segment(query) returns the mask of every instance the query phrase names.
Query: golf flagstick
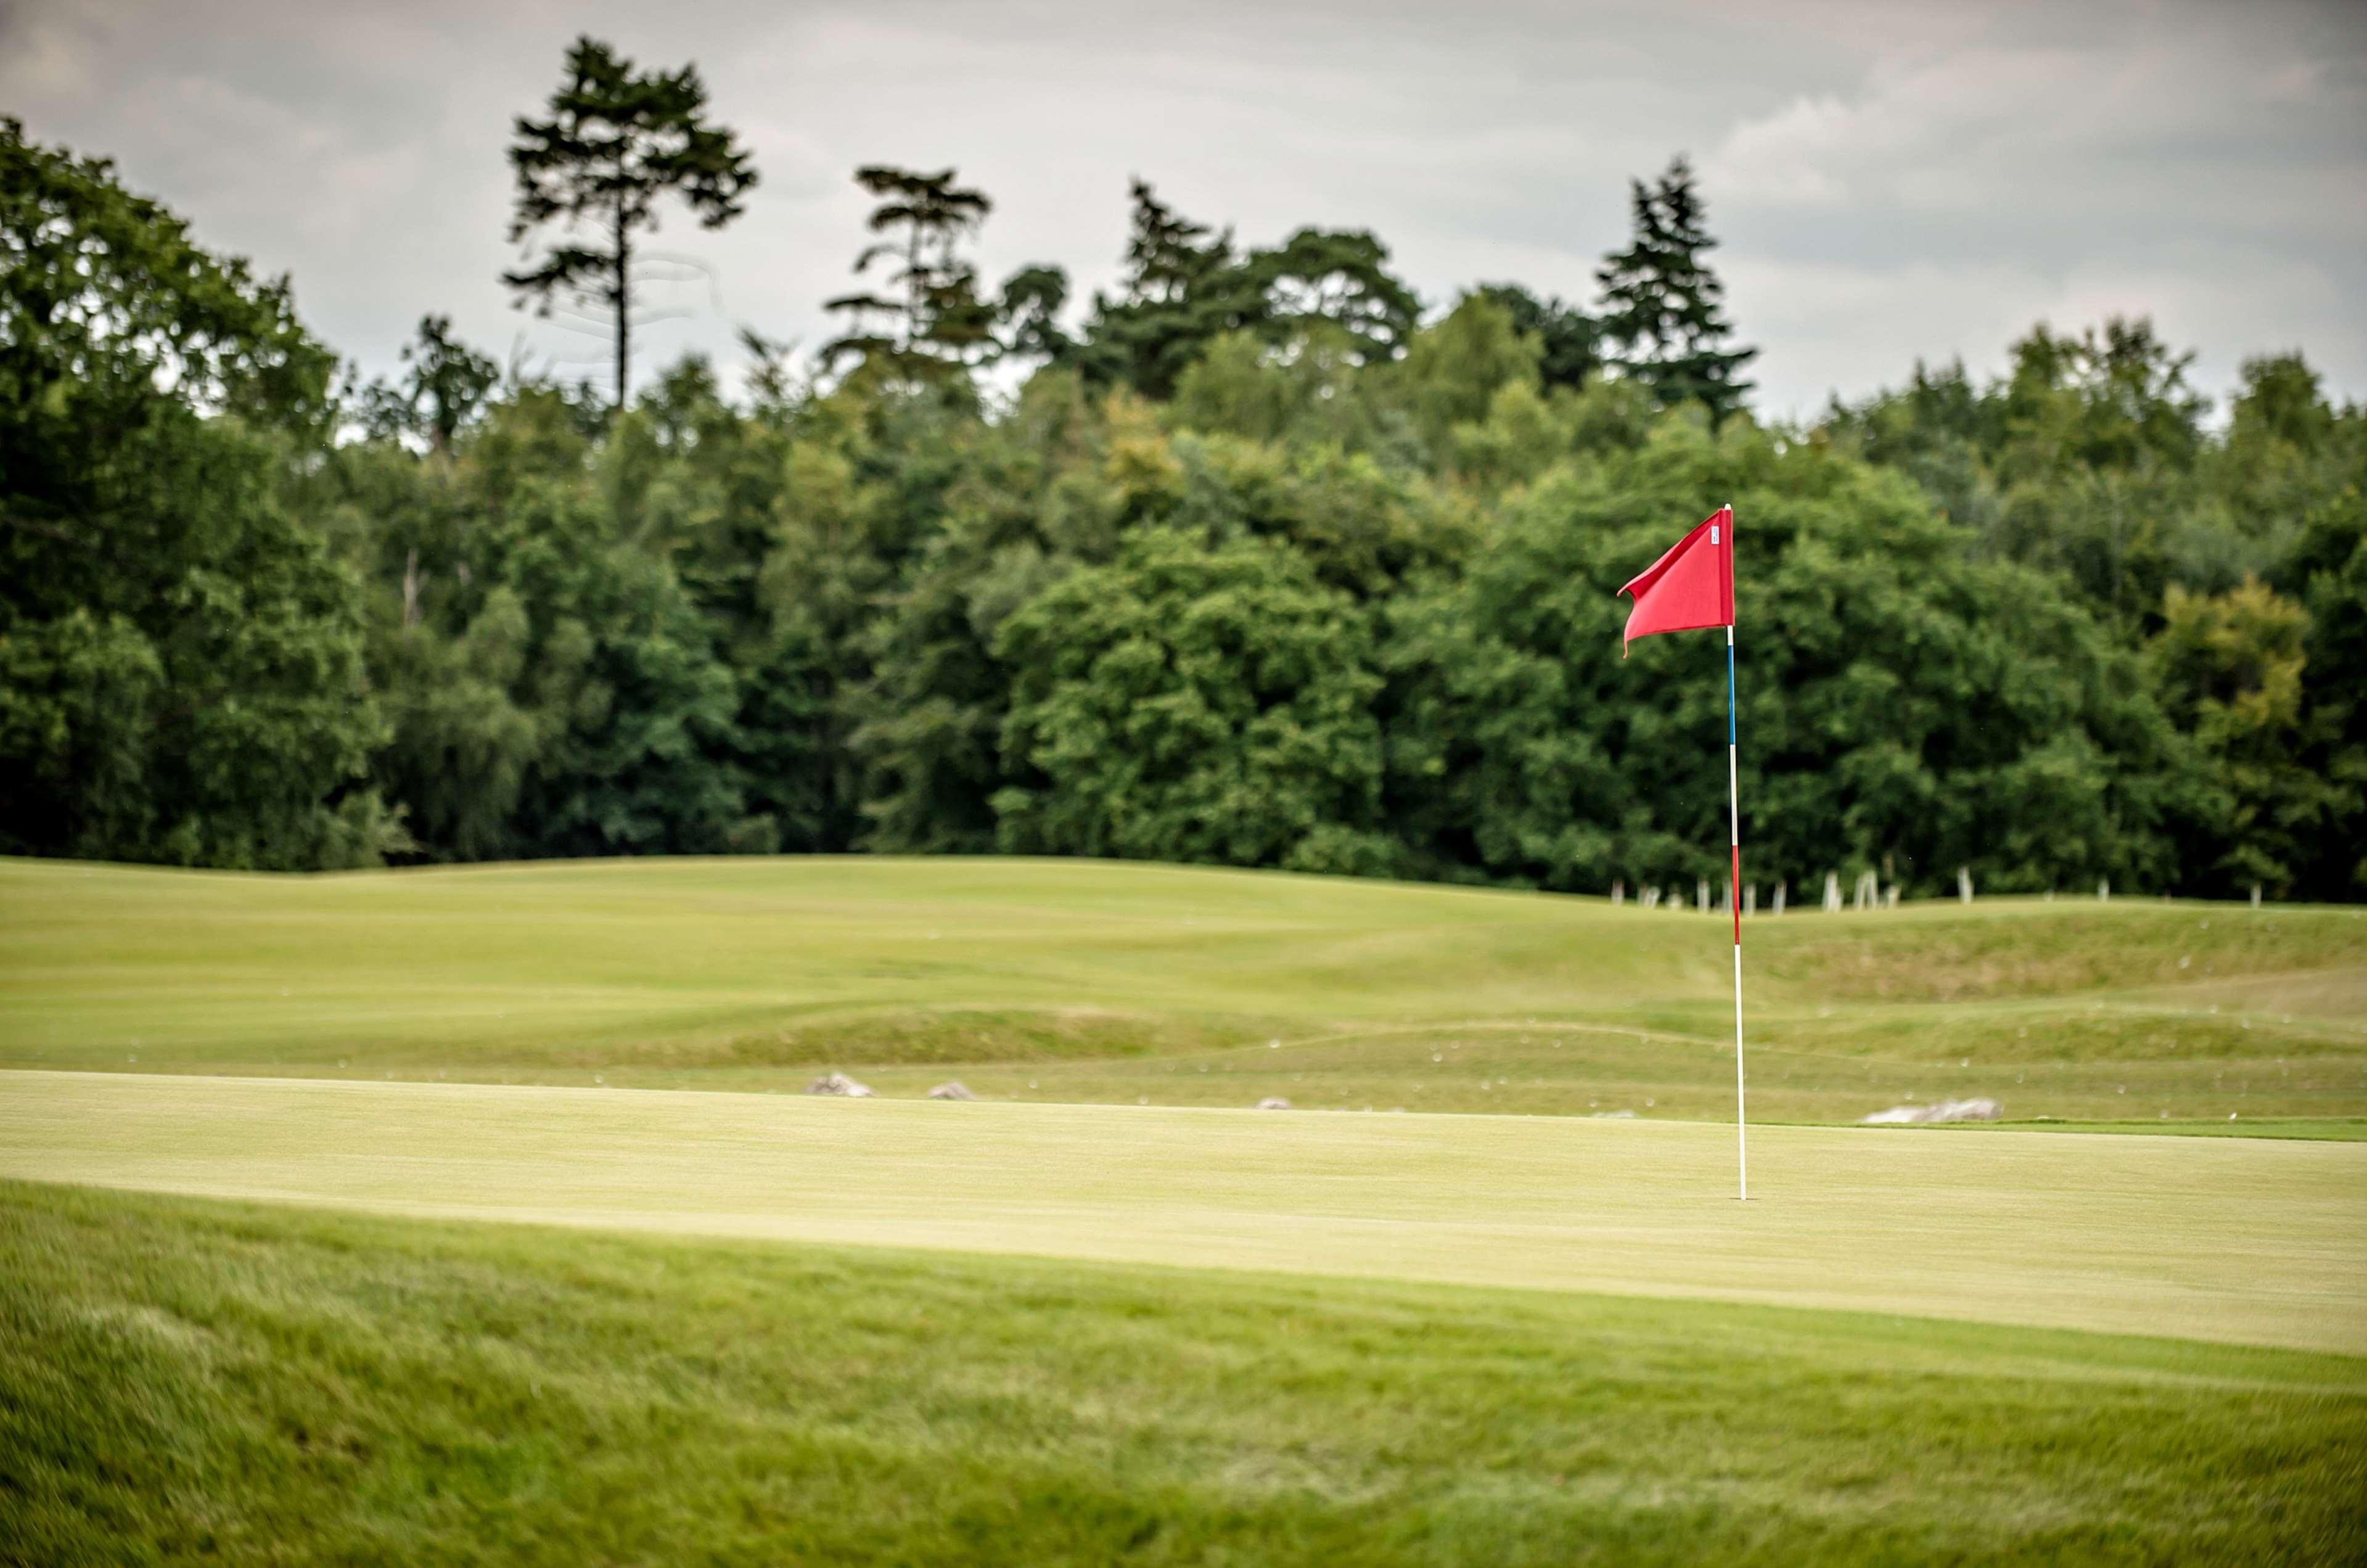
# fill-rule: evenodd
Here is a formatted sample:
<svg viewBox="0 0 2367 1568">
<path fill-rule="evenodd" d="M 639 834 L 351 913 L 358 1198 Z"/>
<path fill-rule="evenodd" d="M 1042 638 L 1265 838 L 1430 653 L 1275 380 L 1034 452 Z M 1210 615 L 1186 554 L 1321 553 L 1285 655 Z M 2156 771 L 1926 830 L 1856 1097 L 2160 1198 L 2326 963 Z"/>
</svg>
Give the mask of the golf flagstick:
<svg viewBox="0 0 2367 1568">
<path fill-rule="evenodd" d="M 1731 873 L 1729 898 L 1734 925 L 1733 953 L 1737 1062 L 1737 1111 L 1738 1199 L 1748 1200 L 1747 1163 L 1747 1121 L 1744 1081 L 1740 923 L 1738 754 L 1736 715 L 1734 624 L 1728 621 L 1727 641 L 1729 709 L 1729 804 Z"/>
<path fill-rule="evenodd" d="M 1623 640 L 1623 649 L 1637 636 L 1723 627 L 1727 632 L 1730 909 L 1733 920 L 1737 1070 L 1738 1197 L 1747 1202 L 1747 1128 L 1742 1037 L 1738 734 L 1734 636 L 1736 618 L 1732 553 L 1733 509 L 1730 503 L 1687 533 L 1649 567 L 1619 590 L 1633 600 Z"/>
</svg>

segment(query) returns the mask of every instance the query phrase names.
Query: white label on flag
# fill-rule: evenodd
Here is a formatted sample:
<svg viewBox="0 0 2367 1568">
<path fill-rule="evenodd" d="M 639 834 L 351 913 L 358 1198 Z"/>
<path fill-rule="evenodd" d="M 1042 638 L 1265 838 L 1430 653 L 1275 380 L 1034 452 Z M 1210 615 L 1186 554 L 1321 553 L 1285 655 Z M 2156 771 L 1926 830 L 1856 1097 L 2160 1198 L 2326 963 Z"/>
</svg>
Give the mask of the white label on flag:
<svg viewBox="0 0 2367 1568">
<path fill-rule="evenodd" d="M 1717 526 L 1713 524 L 1711 529 L 1711 541 L 1714 546 L 1719 542 L 1719 530 Z"/>
</svg>

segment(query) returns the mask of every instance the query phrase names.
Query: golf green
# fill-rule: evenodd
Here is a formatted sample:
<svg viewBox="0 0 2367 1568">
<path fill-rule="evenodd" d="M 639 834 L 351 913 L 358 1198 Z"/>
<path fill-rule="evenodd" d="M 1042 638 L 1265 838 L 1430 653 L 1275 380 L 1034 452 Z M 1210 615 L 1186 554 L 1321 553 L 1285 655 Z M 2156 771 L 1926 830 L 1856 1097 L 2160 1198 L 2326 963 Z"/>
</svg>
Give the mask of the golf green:
<svg viewBox="0 0 2367 1568">
<path fill-rule="evenodd" d="M 1737 1201 L 1735 1130 L 1703 1123 L 832 1099 L 676 1092 L 78 1074 L 0 1074 L 0 1176 L 448 1217 L 1595 1292 L 1698 1297 L 2367 1353 L 2367 1146 L 2355 1142 L 1786 1127 L 1753 1133 L 1751 1201 Z"/>
</svg>

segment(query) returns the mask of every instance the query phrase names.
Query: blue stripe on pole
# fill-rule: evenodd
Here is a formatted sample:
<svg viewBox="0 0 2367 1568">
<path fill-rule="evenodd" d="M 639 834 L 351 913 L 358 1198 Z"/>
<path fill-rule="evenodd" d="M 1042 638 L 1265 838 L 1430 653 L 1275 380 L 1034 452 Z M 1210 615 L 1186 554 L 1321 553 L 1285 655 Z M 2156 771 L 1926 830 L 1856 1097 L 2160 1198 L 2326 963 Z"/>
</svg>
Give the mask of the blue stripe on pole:
<svg viewBox="0 0 2367 1568">
<path fill-rule="evenodd" d="M 1737 744 L 1735 683 L 1734 647 L 1730 639 L 1728 645 L 1729 708 L 1729 745 Z"/>
</svg>

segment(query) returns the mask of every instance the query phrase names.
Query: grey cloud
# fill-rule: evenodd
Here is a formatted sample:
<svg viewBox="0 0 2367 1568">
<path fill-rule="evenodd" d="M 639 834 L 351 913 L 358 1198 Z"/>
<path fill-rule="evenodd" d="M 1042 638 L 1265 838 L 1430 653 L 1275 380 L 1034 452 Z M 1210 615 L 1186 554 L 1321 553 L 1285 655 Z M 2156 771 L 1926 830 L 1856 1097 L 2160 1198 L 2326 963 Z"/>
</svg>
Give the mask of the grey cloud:
<svg viewBox="0 0 2367 1568">
<path fill-rule="evenodd" d="M 130 180 L 181 209 L 206 241 L 294 275 L 306 315 L 338 347 L 381 369 L 422 312 L 447 311 L 479 342 L 591 360 L 597 347 L 511 311 L 495 276 L 507 262 L 507 125 L 549 93 L 568 38 L 589 29 L 649 62 L 699 62 L 721 117 L 749 138 L 764 178 L 742 222 L 719 235 L 674 222 L 663 237 L 716 267 L 725 306 L 651 334 L 652 357 L 697 347 L 729 363 L 737 322 L 816 344 L 829 330 L 818 302 L 843 289 L 865 207 L 845 176 L 861 161 L 955 164 L 997 199 L 980 257 L 991 275 L 1037 258 L 1068 266 L 1084 291 L 1115 275 L 1129 173 L 1148 176 L 1187 211 L 1263 241 L 1304 222 L 1375 229 L 1433 303 L 1477 280 L 1510 276 L 1584 301 L 1599 254 L 1624 237 L 1627 181 L 1684 148 L 1701 164 L 1731 296 L 1772 412 L 1802 412 L 1899 378 L 1917 356 L 1995 364 L 2008 339 L 2043 314 L 2072 326 L 2102 309 L 2154 311 L 2221 390 L 2245 353 L 2302 345 L 2347 394 L 2367 394 L 2367 6 L 2114 1 L 2089 6 L 1679 3 L 1649 5 L 1229 3 L 1150 8 L 1073 4 L 721 4 L 670 15 L 620 4 L 302 6 L 267 1 L 57 0 L 0 8 L 0 98 L 39 135 L 117 157 Z"/>
</svg>

